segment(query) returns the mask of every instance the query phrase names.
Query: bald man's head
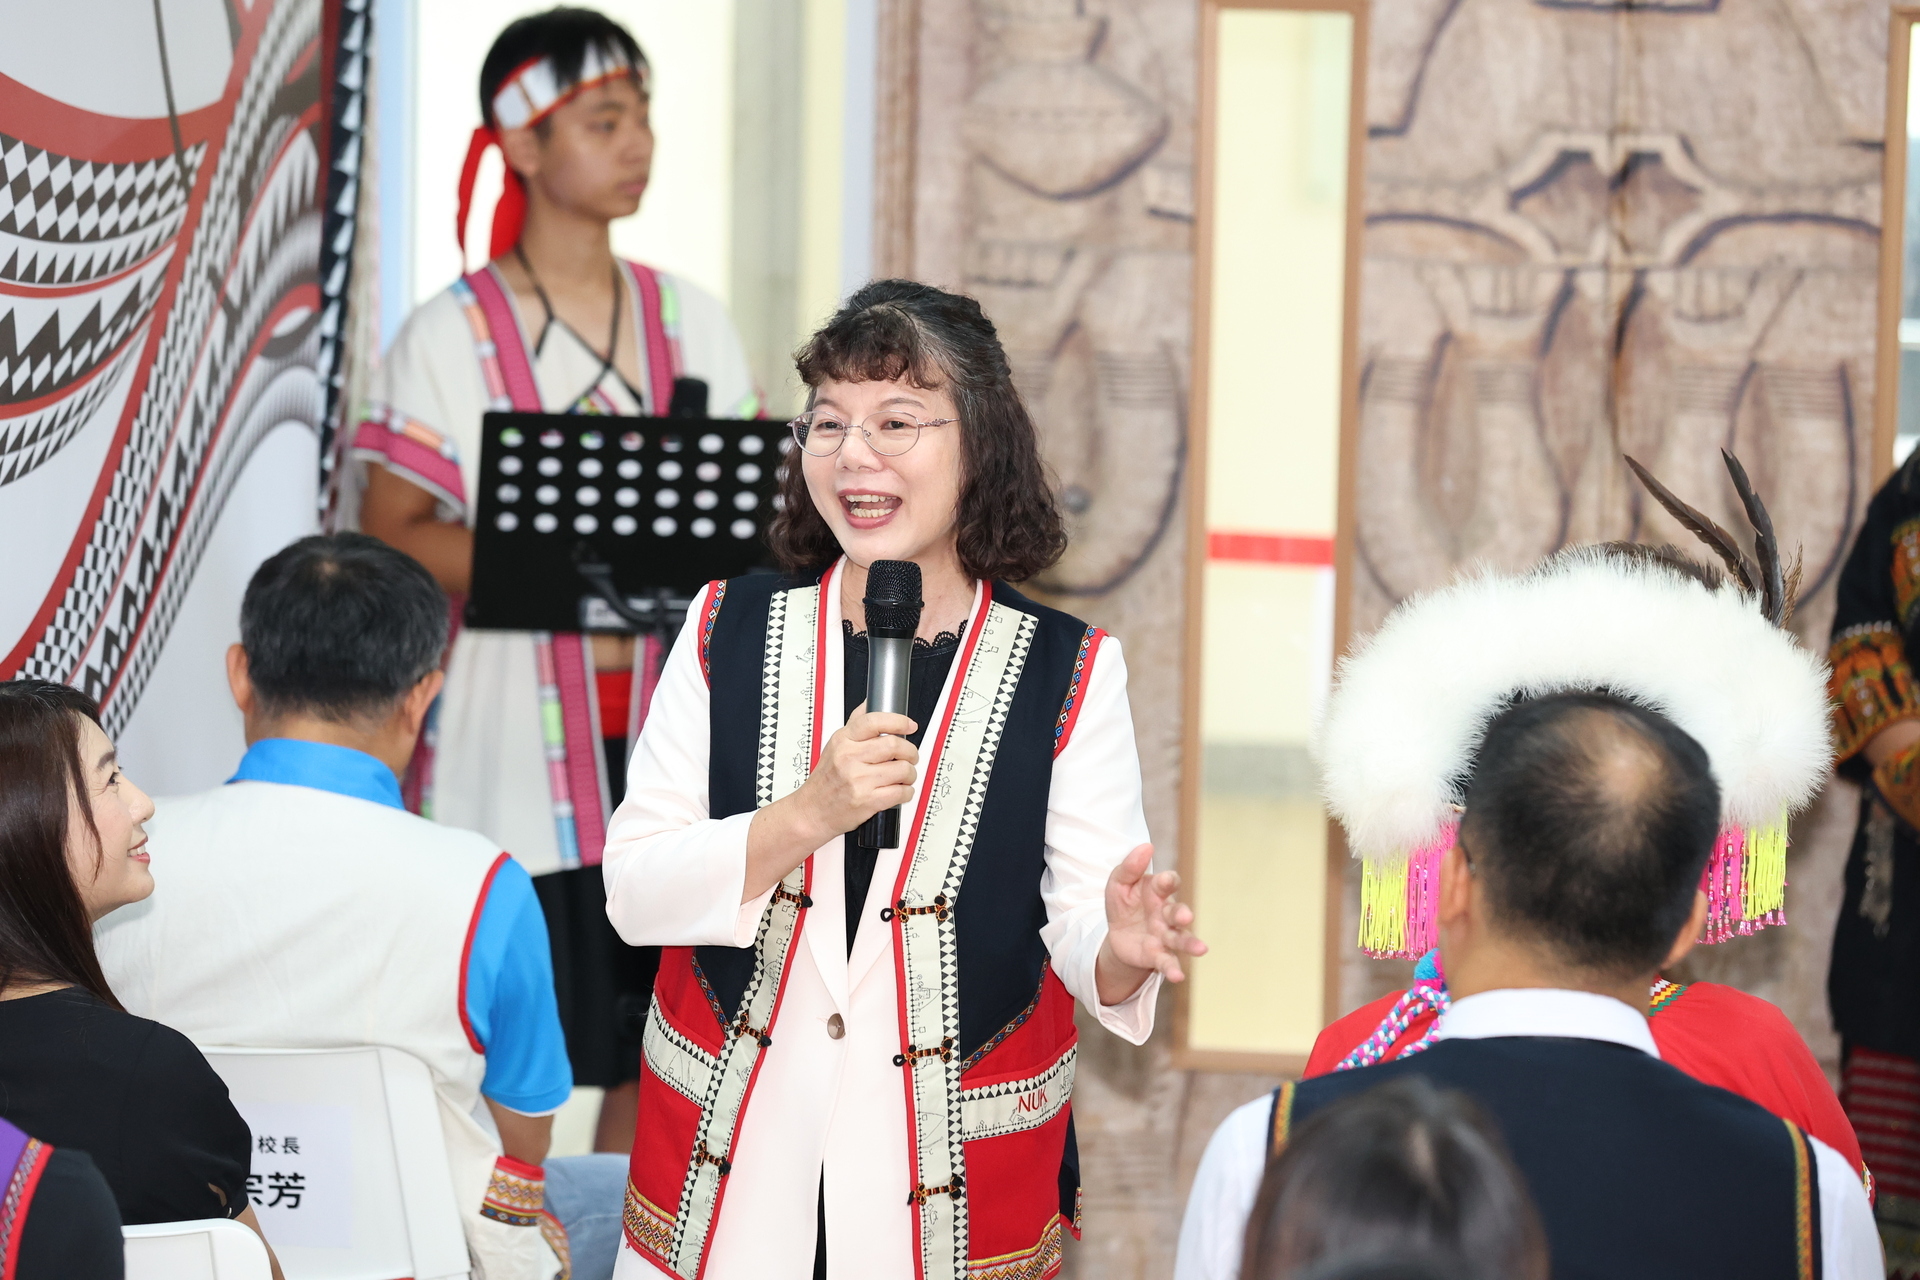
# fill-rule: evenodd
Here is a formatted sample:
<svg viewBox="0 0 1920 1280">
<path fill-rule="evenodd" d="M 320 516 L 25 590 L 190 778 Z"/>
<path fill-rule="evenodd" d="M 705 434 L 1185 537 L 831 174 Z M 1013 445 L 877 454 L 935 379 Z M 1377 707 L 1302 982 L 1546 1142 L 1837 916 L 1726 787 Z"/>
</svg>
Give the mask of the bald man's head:
<svg viewBox="0 0 1920 1280">
<path fill-rule="evenodd" d="M 1698 885 L 1719 827 L 1719 792 L 1703 748 L 1663 715 L 1607 693 L 1559 694 L 1521 702 L 1497 718 L 1487 731 L 1468 791 L 1461 842 L 1484 886 L 1496 926 L 1547 948 L 1564 964 L 1610 976 L 1628 976 L 1658 968 L 1690 915 Z"/>
</svg>

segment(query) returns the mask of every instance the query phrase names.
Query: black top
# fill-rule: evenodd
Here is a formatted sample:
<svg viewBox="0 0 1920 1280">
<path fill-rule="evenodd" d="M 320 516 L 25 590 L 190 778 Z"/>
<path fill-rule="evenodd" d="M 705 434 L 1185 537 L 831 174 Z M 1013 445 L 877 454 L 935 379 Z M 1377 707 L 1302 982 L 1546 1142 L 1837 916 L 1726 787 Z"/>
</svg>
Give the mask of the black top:
<svg viewBox="0 0 1920 1280">
<path fill-rule="evenodd" d="M 131 1225 L 235 1216 L 246 1208 L 251 1141 L 250 1129 L 231 1103 L 225 1084 L 187 1037 L 164 1025 L 115 1010 L 79 988 L 67 989 L 0 1002 L 0 1115 L 51 1146 L 87 1152 L 114 1192 L 123 1222 Z"/>
<path fill-rule="evenodd" d="M 1585 1039 L 1511 1037 L 1441 1041 L 1422 1053 L 1375 1066 L 1318 1077 L 1294 1086 L 1290 1130 L 1318 1108 L 1409 1073 L 1469 1094 L 1496 1121 L 1534 1198 L 1548 1238 L 1554 1280 L 1750 1280 L 1803 1277 L 1800 1223 L 1805 1223 L 1806 1260 L 1816 1278 L 1821 1257 L 1818 1188 L 1812 1151 L 1800 1131 L 1746 1099 L 1691 1078 L 1667 1063 L 1631 1047 Z"/>
<path fill-rule="evenodd" d="M 13 1280 L 121 1280 L 124 1275 L 124 1249 L 120 1216 L 111 1191 L 95 1164 L 84 1152 L 56 1147 L 43 1166 L 22 1230 Z"/>
<path fill-rule="evenodd" d="M 958 632 L 940 632 L 931 642 L 915 638 L 909 668 L 908 716 L 919 726 L 909 739 L 918 749 L 937 710 L 936 704 L 965 632 L 964 621 Z M 877 850 L 859 848 L 849 839 L 845 847 L 846 935 L 850 955 L 864 911 L 864 905 L 877 860 Z M 866 633 L 855 634 L 852 621 L 843 619 L 845 694 L 845 713 L 848 717 L 867 697 L 870 644 Z"/>
</svg>

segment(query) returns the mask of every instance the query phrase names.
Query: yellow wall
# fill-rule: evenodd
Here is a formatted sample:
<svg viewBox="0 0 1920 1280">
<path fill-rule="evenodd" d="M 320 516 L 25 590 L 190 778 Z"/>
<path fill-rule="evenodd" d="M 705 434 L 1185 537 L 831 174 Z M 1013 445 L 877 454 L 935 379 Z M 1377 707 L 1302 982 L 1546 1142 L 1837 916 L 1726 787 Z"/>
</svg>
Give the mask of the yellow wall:
<svg viewBox="0 0 1920 1280">
<path fill-rule="evenodd" d="M 1206 525 L 1211 530 L 1332 538 L 1336 525 L 1344 291 L 1347 122 L 1352 23 L 1346 14 L 1226 9 L 1220 16 L 1207 423 Z M 1305 1053 L 1322 1023 L 1326 821 L 1314 793 L 1306 749 L 1331 666 L 1334 581 L 1328 567 L 1215 561 L 1205 569 L 1201 681 L 1202 799 L 1198 827 L 1197 910 L 1212 953 L 1196 965 L 1187 1043 L 1196 1049 Z"/>
</svg>

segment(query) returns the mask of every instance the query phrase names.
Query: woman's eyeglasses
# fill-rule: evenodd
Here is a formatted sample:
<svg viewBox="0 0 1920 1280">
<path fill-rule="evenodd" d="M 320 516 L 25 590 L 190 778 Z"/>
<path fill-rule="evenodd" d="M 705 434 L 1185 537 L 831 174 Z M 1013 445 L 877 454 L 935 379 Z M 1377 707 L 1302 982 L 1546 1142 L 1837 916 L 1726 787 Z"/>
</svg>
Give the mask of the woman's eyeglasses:
<svg viewBox="0 0 1920 1280">
<path fill-rule="evenodd" d="M 874 453 L 895 457 L 906 452 L 917 443 L 922 429 L 955 423 L 956 419 L 923 420 L 895 411 L 878 412 L 857 423 L 849 424 L 844 416 L 825 410 L 812 410 L 793 419 L 789 426 L 795 440 L 802 450 L 811 456 L 829 456 L 838 452 L 850 434 L 858 430 Z"/>
</svg>

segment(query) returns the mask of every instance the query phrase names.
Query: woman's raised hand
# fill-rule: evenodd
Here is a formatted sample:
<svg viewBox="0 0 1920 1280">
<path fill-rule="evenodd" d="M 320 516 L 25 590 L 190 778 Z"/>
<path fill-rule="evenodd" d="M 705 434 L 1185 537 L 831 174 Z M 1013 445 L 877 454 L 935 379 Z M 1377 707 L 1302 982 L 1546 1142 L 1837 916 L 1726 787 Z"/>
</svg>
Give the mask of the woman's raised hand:
<svg viewBox="0 0 1920 1280">
<path fill-rule="evenodd" d="M 808 856 L 834 836 L 851 832 L 876 813 L 908 801 L 915 780 L 918 750 L 907 738 L 918 726 L 905 715 L 867 712 L 863 702 L 843 727 L 829 737 L 811 774 L 797 791 L 757 811 L 749 831 L 743 903 L 767 892 Z"/>
<path fill-rule="evenodd" d="M 1169 983 L 1185 979 L 1179 957 L 1203 955 L 1208 947 L 1190 931 L 1194 911 L 1176 899 L 1180 876 L 1170 871 L 1156 874 L 1151 871 L 1153 847 L 1144 843 L 1132 850 L 1110 875 L 1104 895 L 1109 932 L 1096 962 L 1096 980 L 1102 1005 L 1118 1004 L 1133 994 L 1153 971 L 1161 973 Z"/>
</svg>

